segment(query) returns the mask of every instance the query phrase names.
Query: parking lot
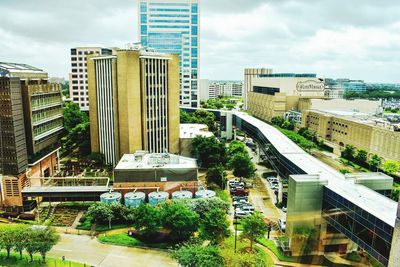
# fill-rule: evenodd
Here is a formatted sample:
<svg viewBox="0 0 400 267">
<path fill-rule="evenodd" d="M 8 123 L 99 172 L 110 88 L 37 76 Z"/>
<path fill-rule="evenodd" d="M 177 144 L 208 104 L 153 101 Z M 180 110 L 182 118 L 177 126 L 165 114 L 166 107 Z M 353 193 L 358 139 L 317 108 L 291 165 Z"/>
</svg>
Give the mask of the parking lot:
<svg viewBox="0 0 400 267">
<path fill-rule="evenodd" d="M 276 197 L 274 192 L 277 188 L 277 179 L 270 183 L 267 179 L 262 178 L 262 174 L 266 172 L 272 172 L 267 168 L 258 164 L 258 157 L 257 152 L 253 150 L 248 145 L 247 148 L 258 171 L 256 171 L 258 178 L 256 178 L 253 184 L 249 187 L 244 183 L 240 183 L 240 179 L 236 179 L 236 182 L 231 181 L 228 188 L 235 188 L 231 190 L 232 202 L 237 205 L 232 207 L 232 220 L 236 214 L 238 222 L 242 218 L 251 215 L 255 210 L 263 213 L 266 222 L 270 222 L 272 227 L 270 235 L 273 237 L 283 234 L 280 228 L 284 227 L 282 221 L 286 221 L 286 213 L 275 206 L 276 201 Z M 281 221 L 281 227 L 279 226 L 278 221 Z"/>
</svg>

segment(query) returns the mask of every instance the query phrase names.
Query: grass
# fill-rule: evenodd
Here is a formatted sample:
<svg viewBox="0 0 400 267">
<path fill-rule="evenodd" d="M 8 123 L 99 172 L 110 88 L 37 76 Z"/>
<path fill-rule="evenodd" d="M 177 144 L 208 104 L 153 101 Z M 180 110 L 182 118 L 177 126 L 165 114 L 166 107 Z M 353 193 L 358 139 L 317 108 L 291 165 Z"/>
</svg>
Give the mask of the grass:
<svg viewBox="0 0 400 267">
<path fill-rule="evenodd" d="M 217 197 L 221 198 L 224 201 L 230 204 L 231 202 L 231 198 L 229 193 L 228 190 L 218 190 L 216 193 Z"/>
<path fill-rule="evenodd" d="M 100 242 L 110 244 L 123 246 L 134 247 L 147 247 L 165 249 L 169 248 L 174 244 L 166 243 L 157 243 L 151 244 L 142 242 L 139 240 L 135 238 L 130 236 L 126 233 L 124 232 L 125 233 L 120 233 L 108 235 L 99 235 L 98 239 Z"/>
<path fill-rule="evenodd" d="M 127 228 L 131 226 L 127 224 L 123 224 L 113 223 L 111 225 L 111 229 L 110 229 L 108 224 L 104 224 L 104 225 L 101 224 L 97 225 L 95 230 L 99 232 L 102 232 L 116 229 Z M 81 220 L 80 225 L 77 226 L 77 229 L 80 230 L 85 230 L 90 231 L 92 228 L 92 219 L 90 216 L 86 216 L 84 215 Z"/>
<path fill-rule="evenodd" d="M 345 258 L 348 260 L 355 262 L 360 262 L 361 260 L 361 256 L 355 251 L 351 251 L 353 252 L 348 253 Z"/>
<path fill-rule="evenodd" d="M 257 241 L 258 243 L 272 251 L 279 260 L 289 262 L 299 262 L 299 259 L 296 257 L 288 256 L 284 255 L 280 249 L 278 248 L 273 240 L 266 239 L 264 236 L 263 238 L 257 239 Z"/>
<path fill-rule="evenodd" d="M 236 226 L 238 231 L 243 231 L 243 227 L 241 223 L 240 222 L 239 220 L 237 224 L 236 225 L 236 221 L 235 219 L 233 223 L 234 225 L 234 230 Z"/>
<path fill-rule="evenodd" d="M 83 267 L 84 265 L 85 264 L 74 262 L 72 262 L 67 260 L 63 262 L 61 259 L 47 258 L 46 259 L 46 263 L 41 263 L 41 257 L 35 255 L 34 258 L 34 262 L 29 262 L 29 255 L 25 254 L 23 254 L 23 258 L 21 261 L 19 258 L 19 254 L 17 253 L 11 253 L 10 257 L 8 260 L 6 257 L 7 254 L 5 252 L 1 252 L 0 255 L 0 266 L 17 267 L 51 267 L 55 266 L 60 267 Z"/>
<path fill-rule="evenodd" d="M 340 157 L 338 160 L 345 165 L 350 166 L 354 168 L 363 172 L 371 172 L 368 169 L 363 167 L 352 161 L 350 161 L 344 158 Z"/>
</svg>

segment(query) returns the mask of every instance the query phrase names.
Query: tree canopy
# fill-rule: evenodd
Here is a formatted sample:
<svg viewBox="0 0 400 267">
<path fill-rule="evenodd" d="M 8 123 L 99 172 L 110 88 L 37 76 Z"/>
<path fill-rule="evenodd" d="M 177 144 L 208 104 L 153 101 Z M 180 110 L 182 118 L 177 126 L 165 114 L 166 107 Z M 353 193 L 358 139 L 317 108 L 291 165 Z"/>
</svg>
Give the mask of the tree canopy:
<svg viewBox="0 0 400 267">
<path fill-rule="evenodd" d="M 241 222 L 243 229 L 242 236 L 250 240 L 250 249 L 252 250 L 253 246 L 253 242 L 258 238 L 259 238 L 263 237 L 266 233 L 268 229 L 263 217 L 261 213 L 257 212 L 256 212 L 252 215 L 244 218 Z"/>
<path fill-rule="evenodd" d="M 199 244 L 187 244 L 182 246 L 177 250 L 173 254 L 173 258 L 175 258 L 182 267 L 207 267 L 211 266 L 216 267 L 221 267 L 225 266 L 224 261 L 222 257 L 218 248 L 213 246 L 202 246 Z"/>
<path fill-rule="evenodd" d="M 207 168 L 221 164 L 225 166 L 226 160 L 226 156 L 227 158 L 225 144 L 222 142 L 218 141 L 218 139 L 214 137 L 208 137 L 196 136 L 192 141 L 192 149 L 191 153 L 199 162 L 200 166 Z"/>
</svg>

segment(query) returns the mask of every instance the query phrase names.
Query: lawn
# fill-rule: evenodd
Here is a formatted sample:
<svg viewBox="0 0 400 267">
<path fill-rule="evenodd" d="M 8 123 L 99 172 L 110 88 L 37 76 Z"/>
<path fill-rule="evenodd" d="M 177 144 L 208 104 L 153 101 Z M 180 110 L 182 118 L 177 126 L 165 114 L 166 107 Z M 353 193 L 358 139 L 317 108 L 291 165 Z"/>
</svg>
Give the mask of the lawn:
<svg viewBox="0 0 400 267">
<path fill-rule="evenodd" d="M 63 262 L 61 259 L 47 258 L 45 263 L 38 262 L 42 259 L 41 258 L 40 256 L 34 256 L 34 262 L 29 262 L 29 255 L 25 254 L 23 254 L 23 259 L 19 261 L 19 254 L 15 253 L 11 253 L 11 257 L 8 259 L 6 259 L 6 253 L 1 251 L 0 256 L 0 266 L 15 267 L 51 267 L 55 266 L 60 267 L 81 267 L 85 266 L 84 264 L 73 262 L 67 260 Z"/>
<path fill-rule="evenodd" d="M 228 191 L 229 190 L 219 190 L 216 192 L 216 196 L 223 200 L 224 201 L 230 204 L 231 202 L 231 197 Z"/>
<path fill-rule="evenodd" d="M 289 256 L 284 255 L 280 249 L 278 248 L 273 240 L 266 239 L 265 237 L 262 238 L 257 240 L 257 242 L 267 248 L 272 251 L 279 260 L 289 262 L 299 262 L 299 258 L 295 257 Z"/>
<path fill-rule="evenodd" d="M 167 243 L 157 243 L 151 244 L 142 242 L 139 240 L 135 238 L 128 235 L 128 234 L 124 232 L 125 233 L 120 233 L 108 235 L 104 235 L 100 234 L 98 237 L 99 242 L 110 244 L 123 246 L 134 247 L 147 247 L 165 249 L 169 248 L 174 245 L 173 244 Z"/>
</svg>

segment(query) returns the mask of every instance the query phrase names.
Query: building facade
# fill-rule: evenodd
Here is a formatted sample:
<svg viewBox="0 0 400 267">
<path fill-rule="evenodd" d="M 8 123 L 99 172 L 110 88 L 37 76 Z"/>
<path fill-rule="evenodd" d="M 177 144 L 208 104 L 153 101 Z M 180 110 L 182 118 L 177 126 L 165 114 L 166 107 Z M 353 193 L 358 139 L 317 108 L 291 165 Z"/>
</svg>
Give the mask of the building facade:
<svg viewBox="0 0 400 267">
<path fill-rule="evenodd" d="M 91 145 L 92 151 L 103 153 L 107 164 L 115 165 L 123 154 L 133 153 L 138 150 L 144 150 L 154 153 L 162 153 L 166 152 L 179 153 L 179 59 L 177 55 L 169 55 L 156 52 L 152 50 L 138 47 L 132 49 L 118 50 L 115 56 L 94 56 L 89 58 L 88 63 L 89 87 L 89 97 L 91 101 L 90 111 Z"/>
<path fill-rule="evenodd" d="M 302 125 L 317 133 L 317 135 L 326 140 L 326 144 L 332 146 L 339 153 L 341 148 L 347 145 L 353 145 L 359 149 L 363 149 L 372 154 L 377 154 L 385 159 L 400 160 L 400 132 L 396 131 L 387 124 L 382 124 L 382 120 L 373 119 L 369 116 L 365 114 L 359 116 L 355 113 L 351 112 L 332 112 L 316 110 L 308 110 L 303 112 Z"/>
<path fill-rule="evenodd" d="M 69 85 L 70 97 L 74 103 L 78 104 L 81 110 L 88 111 L 89 109 L 88 84 L 87 79 L 87 56 L 92 54 L 105 55 L 112 55 L 112 49 L 99 47 L 76 47 L 71 49 L 71 72 L 69 76 Z"/>
<path fill-rule="evenodd" d="M 178 54 L 180 58 L 180 105 L 190 107 L 199 107 L 199 78 L 200 66 L 199 62 L 200 56 L 200 8 L 198 0 L 139 0 L 139 38 L 143 46 L 148 46 L 155 49 L 160 52 L 171 54 Z"/>
<path fill-rule="evenodd" d="M 22 208 L 23 202 L 21 192 L 26 182 L 26 176 L 30 173 L 42 177 L 54 175 L 58 164 L 58 151 L 60 147 L 59 139 L 63 129 L 63 121 L 61 88 L 59 84 L 48 84 L 48 74 L 42 70 L 25 64 L 7 63 L 0 63 L 0 162 L 1 205 L 4 207 L 9 206 L 14 206 L 18 209 Z"/>
<path fill-rule="evenodd" d="M 334 79 L 329 78 L 325 79 L 325 85 L 327 89 L 327 90 L 331 96 L 341 96 L 342 99 L 344 93 L 347 92 L 361 93 L 365 92 L 367 88 L 366 83 L 362 80 L 353 80 L 345 78 L 339 79 Z"/>
<path fill-rule="evenodd" d="M 272 74 L 272 71 L 274 70 L 267 68 L 246 68 L 244 71 L 244 90 L 243 94 L 244 100 L 244 107 L 246 111 L 248 108 L 247 101 L 248 103 L 248 94 L 251 90 L 252 92 L 252 82 L 253 78 L 257 78 L 259 75 L 266 74 Z"/>
<path fill-rule="evenodd" d="M 284 73 L 280 74 L 262 74 L 251 78 L 251 82 L 250 84 L 251 90 L 247 92 L 247 110 L 255 116 L 269 122 L 274 116 L 284 116 L 285 113 L 290 110 L 299 110 L 299 103 L 300 99 L 317 98 L 324 98 L 324 84 L 322 79 L 317 78 L 315 74 L 305 74 Z"/>
</svg>

